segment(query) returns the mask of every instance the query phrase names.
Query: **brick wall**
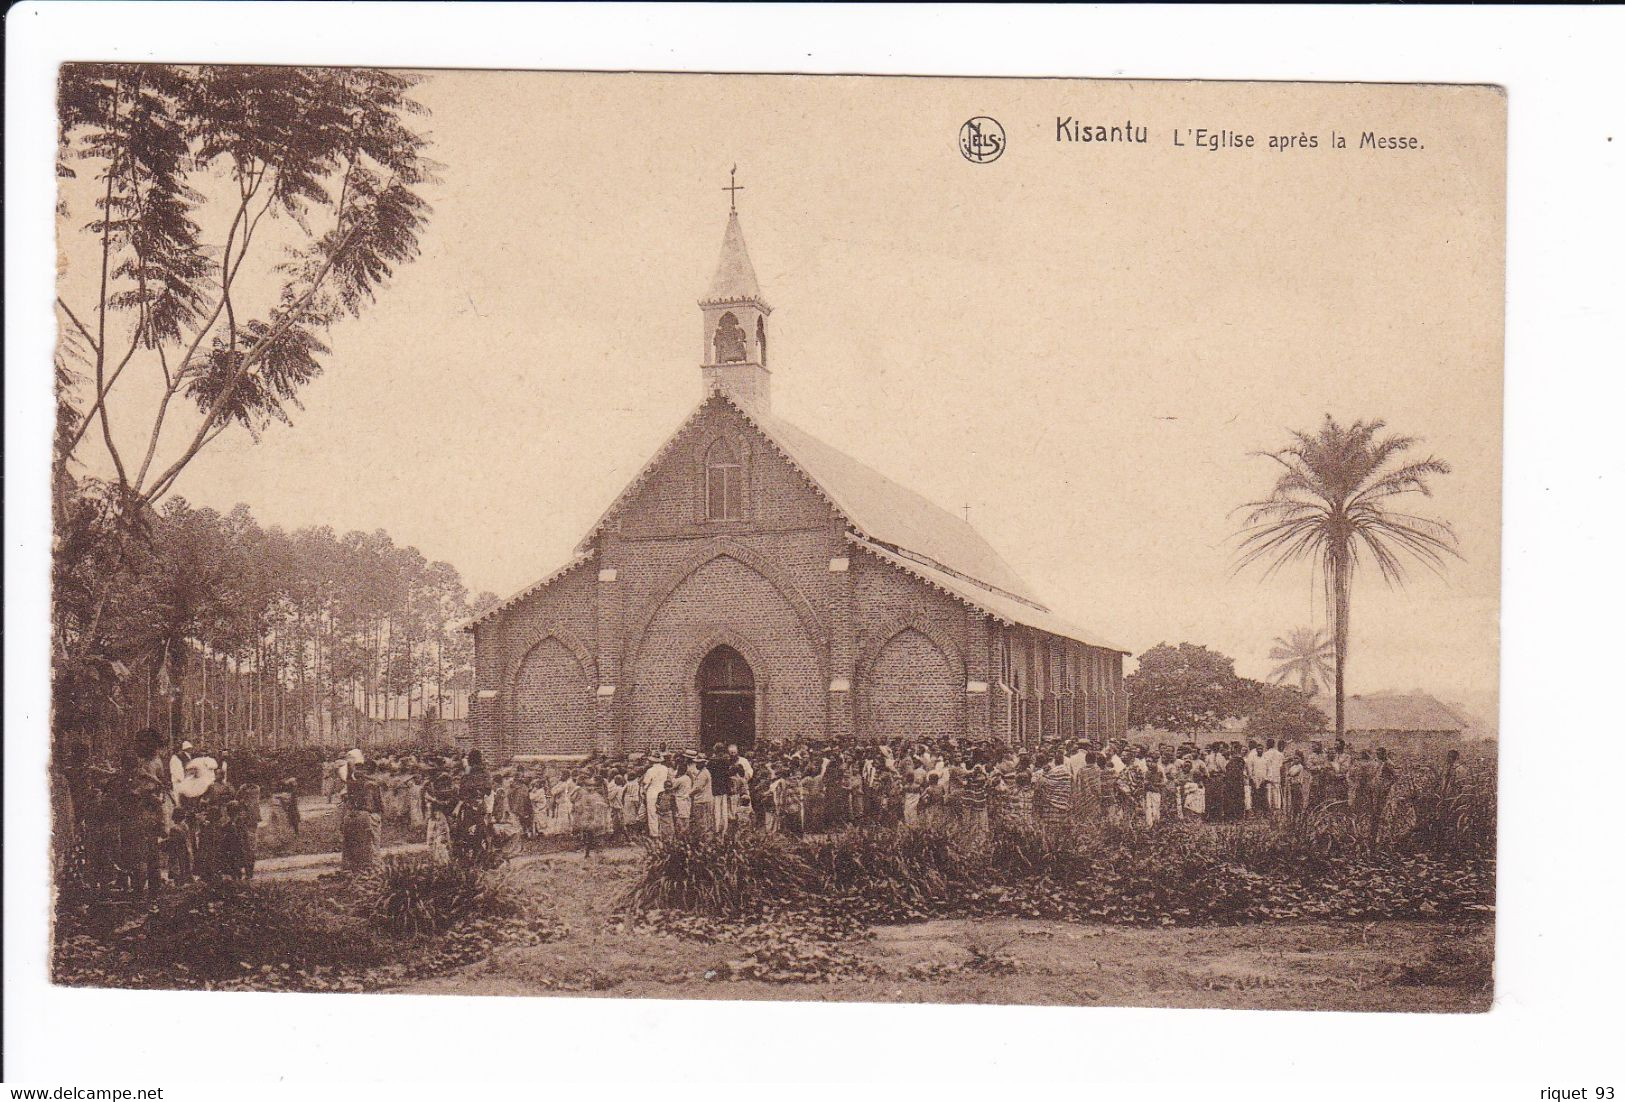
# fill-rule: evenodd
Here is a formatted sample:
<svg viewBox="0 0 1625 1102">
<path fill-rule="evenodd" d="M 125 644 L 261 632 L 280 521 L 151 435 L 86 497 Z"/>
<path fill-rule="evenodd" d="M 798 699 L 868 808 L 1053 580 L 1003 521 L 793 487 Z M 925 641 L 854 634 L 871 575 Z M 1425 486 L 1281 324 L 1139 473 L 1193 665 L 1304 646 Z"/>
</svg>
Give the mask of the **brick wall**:
<svg viewBox="0 0 1625 1102">
<path fill-rule="evenodd" d="M 595 556 L 476 628 L 477 688 L 489 694 L 470 704 L 474 740 L 500 760 L 512 754 L 698 746 L 698 666 L 711 648 L 724 642 L 743 654 L 756 675 L 758 737 L 788 740 L 905 735 L 1012 736 L 1011 710 L 1026 717 L 1029 738 L 1088 723 L 1091 730 L 1113 724 L 1104 691 L 1080 693 L 1065 709 L 1052 691 L 1064 649 L 1052 636 L 1048 668 L 1040 632 L 1002 627 L 917 578 L 844 542 L 841 519 L 799 473 L 723 402 L 705 406 L 597 536 Z M 717 439 L 726 439 L 739 457 L 747 480 L 744 517 L 718 522 L 705 517 L 704 455 Z M 999 680 L 996 646 L 1001 636 L 1018 641 L 1026 691 L 1012 702 Z M 1099 662 L 1101 682 L 1111 681 L 1097 651 L 1082 657 Z M 967 692 L 967 682 L 986 683 L 987 691 Z M 1120 686 L 1120 659 L 1110 656 Z"/>
</svg>

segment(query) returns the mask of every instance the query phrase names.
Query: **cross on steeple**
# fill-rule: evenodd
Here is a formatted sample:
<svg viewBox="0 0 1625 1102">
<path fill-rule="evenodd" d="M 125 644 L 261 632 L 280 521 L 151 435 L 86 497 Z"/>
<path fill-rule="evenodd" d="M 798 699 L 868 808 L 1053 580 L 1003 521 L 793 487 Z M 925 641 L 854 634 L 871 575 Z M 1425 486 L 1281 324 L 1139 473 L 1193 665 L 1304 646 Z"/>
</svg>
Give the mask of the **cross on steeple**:
<svg viewBox="0 0 1625 1102">
<path fill-rule="evenodd" d="M 968 525 L 971 508 L 970 504 L 966 503 L 962 508 L 965 515 L 965 519 Z"/>
<path fill-rule="evenodd" d="M 737 165 L 735 164 L 730 170 L 730 185 L 721 189 L 730 193 L 730 211 L 736 210 L 736 193 L 740 190 L 744 190 L 744 186 L 735 184 L 735 176 L 737 172 Z"/>
</svg>

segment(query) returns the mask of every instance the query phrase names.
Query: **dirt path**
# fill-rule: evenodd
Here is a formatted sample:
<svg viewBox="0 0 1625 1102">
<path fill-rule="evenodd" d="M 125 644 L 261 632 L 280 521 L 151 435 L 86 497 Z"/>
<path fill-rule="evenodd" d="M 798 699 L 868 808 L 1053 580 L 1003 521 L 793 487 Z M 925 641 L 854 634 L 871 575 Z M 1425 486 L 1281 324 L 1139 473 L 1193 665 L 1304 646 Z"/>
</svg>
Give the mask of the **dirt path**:
<svg viewBox="0 0 1625 1102">
<path fill-rule="evenodd" d="M 630 997 L 1414 1011 L 1477 1012 L 1489 1007 L 1488 971 L 1493 952 L 1493 927 L 1398 921 L 1360 925 L 1313 923 L 1156 930 L 1023 919 L 943 920 L 877 929 L 854 947 L 876 978 L 820 984 L 717 981 L 738 947 L 707 944 L 631 928 L 613 917 L 615 900 L 637 872 L 637 851 L 623 850 L 582 861 L 579 854 L 536 855 L 513 863 L 514 873 L 551 902 L 571 932 L 559 942 L 505 951 L 465 971 L 402 988 L 415 993 L 550 995 L 569 993 Z M 993 959 L 1001 971 L 982 970 Z"/>
</svg>

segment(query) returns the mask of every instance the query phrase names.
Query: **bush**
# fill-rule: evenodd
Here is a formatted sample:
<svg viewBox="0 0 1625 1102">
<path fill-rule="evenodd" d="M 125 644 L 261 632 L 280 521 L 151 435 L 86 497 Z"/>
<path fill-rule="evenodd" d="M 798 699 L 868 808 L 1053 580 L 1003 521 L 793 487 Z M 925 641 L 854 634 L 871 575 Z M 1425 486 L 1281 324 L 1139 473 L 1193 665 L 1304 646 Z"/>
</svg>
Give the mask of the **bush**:
<svg viewBox="0 0 1625 1102">
<path fill-rule="evenodd" d="M 1220 831 L 1191 822 L 1150 830 L 1134 824 L 1100 824 L 1058 830 L 1031 824 L 1001 824 L 984 833 L 947 826 L 861 827 L 799 842 L 751 832 L 715 837 L 663 839 L 651 845 L 642 875 L 626 901 L 632 906 L 740 916 L 782 907 L 878 922 L 970 913 L 1097 920 L 1132 925 L 1216 924 L 1281 919 L 1416 917 L 1490 910 L 1494 904 L 1493 862 L 1487 857 L 1341 842 L 1299 825 L 1258 823 Z"/>
<path fill-rule="evenodd" d="M 367 880 L 365 910 L 373 926 L 397 937 L 441 933 L 471 918 L 512 917 L 521 909 L 514 886 L 500 874 L 456 864 L 437 863 L 422 857 L 388 858 L 380 870 Z"/>
<path fill-rule="evenodd" d="M 816 878 L 815 890 L 824 895 L 851 893 L 909 907 L 947 900 L 962 882 L 964 873 L 980 864 L 978 837 L 950 827 L 932 825 L 902 829 L 885 826 L 862 826 L 804 842 L 807 860 Z"/>
<path fill-rule="evenodd" d="M 625 903 L 639 909 L 668 908 L 731 916 L 756 909 L 768 902 L 795 899 L 815 884 L 816 877 L 804 854 L 785 838 L 751 832 L 736 832 L 725 835 L 693 834 L 680 837 L 663 836 L 647 842 L 644 873 L 629 891 Z"/>
</svg>

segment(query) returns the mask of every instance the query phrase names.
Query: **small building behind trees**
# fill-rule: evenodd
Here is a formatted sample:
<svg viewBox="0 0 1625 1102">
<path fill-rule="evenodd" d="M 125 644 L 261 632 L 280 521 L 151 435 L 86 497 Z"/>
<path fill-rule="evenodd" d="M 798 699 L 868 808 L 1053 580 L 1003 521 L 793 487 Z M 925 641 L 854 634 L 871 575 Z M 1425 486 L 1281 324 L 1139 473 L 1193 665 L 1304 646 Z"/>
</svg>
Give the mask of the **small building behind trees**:
<svg viewBox="0 0 1625 1102">
<path fill-rule="evenodd" d="M 1345 697 L 1345 739 L 1353 746 L 1385 745 L 1392 749 L 1403 749 L 1406 745 L 1424 742 L 1460 740 L 1469 725 L 1465 718 L 1431 695 L 1423 692 L 1355 694 Z M 1316 706 L 1329 717 L 1335 714 L 1333 700 L 1329 695 L 1316 698 Z M 1329 738 L 1332 728 L 1332 721 L 1328 719 L 1325 732 Z"/>
</svg>

